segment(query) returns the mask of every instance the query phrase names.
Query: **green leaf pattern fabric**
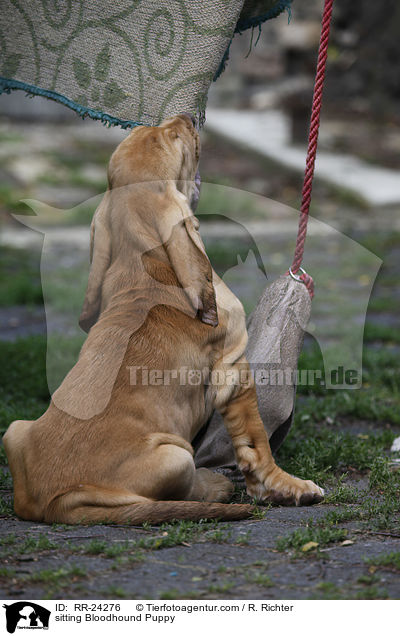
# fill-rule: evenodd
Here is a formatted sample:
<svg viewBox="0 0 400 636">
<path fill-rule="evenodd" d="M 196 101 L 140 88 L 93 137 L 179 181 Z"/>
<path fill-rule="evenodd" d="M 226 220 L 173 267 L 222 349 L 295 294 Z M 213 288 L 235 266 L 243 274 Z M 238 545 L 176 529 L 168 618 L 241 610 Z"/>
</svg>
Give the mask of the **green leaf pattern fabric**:
<svg viewBox="0 0 400 636">
<path fill-rule="evenodd" d="M 105 0 L 1 0 L 0 29 L 0 90 L 21 89 L 55 99 L 86 115 L 125 125 L 140 123 L 155 125 L 165 117 L 186 111 L 199 114 L 204 112 L 208 89 L 235 32 L 255 25 L 260 15 L 262 19 L 276 15 L 289 6 L 289 0 L 198 0 L 120 0 L 113 2 Z"/>
</svg>

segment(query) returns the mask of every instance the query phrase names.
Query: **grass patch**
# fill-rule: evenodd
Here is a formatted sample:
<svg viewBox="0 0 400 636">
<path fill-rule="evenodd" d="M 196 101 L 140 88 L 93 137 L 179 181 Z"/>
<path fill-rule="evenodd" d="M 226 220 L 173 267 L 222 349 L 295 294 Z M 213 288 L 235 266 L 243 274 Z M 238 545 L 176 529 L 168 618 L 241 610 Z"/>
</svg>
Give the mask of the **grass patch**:
<svg viewBox="0 0 400 636">
<path fill-rule="evenodd" d="M 4 128 L 1 128 L 0 133 L 0 141 L 4 143 L 25 143 L 25 138 L 23 134 L 18 132 L 14 130 L 8 130 Z"/>
<path fill-rule="evenodd" d="M 16 419 L 36 419 L 46 410 L 50 396 L 49 395 L 46 377 L 46 338 L 38 336 L 33 336 L 12 342 L 0 341 L 0 359 L 7 361 L 0 366 L 0 431 L 4 432 L 12 421 Z"/>
<path fill-rule="evenodd" d="M 105 540 L 94 539 L 84 545 L 77 546 L 70 542 L 68 544 L 70 549 L 75 552 L 79 552 L 90 555 L 101 555 L 108 558 L 117 558 L 128 553 L 128 560 L 135 561 L 143 559 L 144 552 L 163 549 L 180 545 L 189 545 L 196 542 L 203 542 L 222 543 L 227 541 L 231 538 L 232 530 L 228 525 L 215 521 L 202 521 L 198 522 L 184 520 L 171 523 L 163 524 L 156 528 L 155 535 L 111 544 Z M 149 532 L 153 528 L 148 524 L 144 524 Z"/>
<path fill-rule="evenodd" d="M 61 313 L 66 313 L 77 320 L 81 311 L 88 279 L 88 268 L 78 264 L 78 265 L 54 271 L 47 275 L 46 280 L 44 280 L 44 288 L 47 304 L 53 311 Z"/>
<path fill-rule="evenodd" d="M 400 425 L 400 370 L 398 353 L 387 350 L 376 351 L 365 348 L 364 353 L 363 372 L 364 388 L 357 390 L 327 390 L 322 386 L 298 386 L 299 396 L 295 418 L 295 425 L 279 452 L 279 461 L 283 468 L 293 474 L 327 484 L 349 469 L 363 471 L 369 470 L 375 461 L 388 451 L 396 434 L 389 425 Z M 364 436 L 358 438 L 354 433 L 338 430 L 347 419 L 386 423 L 381 430 L 369 432 Z M 323 363 L 319 347 L 315 344 L 301 353 L 299 368 L 304 369 L 323 369 Z M 352 494 L 342 490 L 339 496 L 353 498 Z"/>
<path fill-rule="evenodd" d="M 82 547 L 82 546 L 73 547 L 74 550 L 82 552 L 89 555 L 101 555 L 107 558 L 112 559 L 117 558 L 129 552 L 129 560 L 133 560 L 137 561 L 143 559 L 143 554 L 137 549 L 135 541 L 115 542 L 111 544 L 107 541 L 94 539 L 86 545 Z"/>
<path fill-rule="evenodd" d="M 8 212 L 17 213 L 21 213 L 26 214 L 27 209 L 26 204 L 21 201 L 25 195 L 23 189 L 14 186 L 6 183 L 2 183 L 4 184 L 0 184 L 0 208 L 7 210 Z"/>
<path fill-rule="evenodd" d="M 237 220 L 244 219 L 265 218 L 266 214 L 265 209 L 266 205 L 261 199 L 258 202 L 256 197 L 250 193 L 221 184 L 207 183 L 205 179 L 202 183 L 201 194 L 198 207 L 196 212 L 196 216 L 201 215 L 201 222 L 214 221 L 216 216 L 221 217 L 217 220 L 229 222 L 232 219 Z"/>
<path fill-rule="evenodd" d="M 16 571 L 14 569 L 2 566 L 1 568 L 0 566 L 0 577 L 3 578 L 12 578 L 16 575 Z"/>
<path fill-rule="evenodd" d="M 28 576 L 26 580 L 35 583 L 43 583 L 56 586 L 64 586 L 69 584 L 73 580 L 77 578 L 87 577 L 86 570 L 79 566 L 73 566 L 69 568 L 46 569 L 35 572 Z"/>
<path fill-rule="evenodd" d="M 56 186 L 59 185 L 64 187 L 66 186 L 81 187 L 91 189 L 97 192 L 102 193 L 106 191 L 107 187 L 106 170 L 104 170 L 104 179 L 95 179 L 82 175 L 81 171 L 75 167 L 74 169 L 70 169 L 65 172 L 60 170 L 60 174 L 44 174 L 37 178 L 37 182 L 52 186 Z"/>
<path fill-rule="evenodd" d="M 156 550 L 183 544 L 190 544 L 194 542 L 203 541 L 218 543 L 223 543 L 230 539 L 232 532 L 231 528 L 227 525 L 215 521 L 211 522 L 201 520 L 198 522 L 182 520 L 171 524 L 162 524 L 160 527 L 160 534 L 155 537 L 145 538 L 138 540 L 135 545 L 139 548 L 149 550 Z"/>
<path fill-rule="evenodd" d="M 353 487 L 342 483 L 339 482 L 333 492 L 326 496 L 324 500 L 326 504 L 348 504 L 355 503 L 359 500 L 360 496 L 360 492 Z M 346 477 L 348 473 L 344 473 L 342 477 Z"/>
<path fill-rule="evenodd" d="M 379 588 L 375 586 L 370 586 L 372 587 L 367 587 L 363 590 L 356 593 L 354 597 L 355 600 L 367 600 L 384 599 L 388 599 L 388 593 L 386 589 Z"/>
<path fill-rule="evenodd" d="M 200 593 L 196 591 L 191 591 L 185 590 L 183 593 L 176 588 L 170 588 L 172 589 L 160 591 L 156 597 L 161 600 L 165 600 L 196 599 L 200 597 Z"/>
<path fill-rule="evenodd" d="M 389 460 L 385 457 L 376 457 L 373 462 L 369 476 L 369 486 L 370 490 L 381 490 L 386 493 L 398 494 L 400 485 L 399 475 L 390 469 Z"/>
<path fill-rule="evenodd" d="M 16 535 L 13 533 L 11 534 L 10 534 L 0 538 L 0 545 L 3 546 L 13 545 L 16 543 L 17 539 Z"/>
<path fill-rule="evenodd" d="M 243 534 L 240 534 L 235 540 L 235 544 L 238 545 L 248 545 L 250 540 L 251 532 L 250 530 Z"/>
<path fill-rule="evenodd" d="M 49 540 L 49 539 L 46 535 L 42 535 L 37 539 L 32 537 L 28 537 L 21 546 L 18 547 L 18 552 L 21 553 L 31 552 L 42 551 L 54 550 L 58 548 L 57 544 Z"/>
<path fill-rule="evenodd" d="M 318 583 L 314 588 L 311 598 L 317 600 L 363 600 L 384 599 L 388 598 L 388 594 L 386 590 L 378 587 L 367 581 L 367 577 L 361 577 L 353 583 L 342 586 L 339 586 L 332 582 L 326 581 Z M 362 589 L 356 589 L 362 585 Z"/>
<path fill-rule="evenodd" d="M 311 479 L 324 485 L 335 482 L 338 473 L 348 472 L 349 468 L 361 471 L 367 471 L 378 458 L 389 449 L 395 436 L 390 430 L 386 430 L 381 433 L 370 434 L 367 439 L 361 439 L 354 435 L 342 432 L 325 424 L 308 419 L 302 419 L 302 415 L 298 413 L 294 428 L 279 451 L 279 465 L 288 472 L 302 478 Z M 354 497 L 350 492 L 342 488 L 340 496 Z M 307 408 L 311 405 L 307 404 Z"/>
<path fill-rule="evenodd" d="M 2 246 L 0 253 L 0 307 L 19 305 L 39 305 L 43 303 L 43 298 L 40 277 L 40 254 L 30 251 L 9 246 Z"/>
<path fill-rule="evenodd" d="M 385 530 L 392 529 L 397 522 L 397 516 L 400 511 L 400 505 L 395 497 L 388 496 L 378 500 L 374 498 L 368 498 L 363 501 L 362 505 L 337 511 L 331 511 L 322 519 L 317 521 L 318 525 L 346 523 L 352 521 L 357 521 L 364 522 L 360 529 L 369 530 Z"/>
<path fill-rule="evenodd" d="M 268 575 L 260 573 L 251 573 L 247 572 L 245 576 L 247 582 L 251 584 L 259 585 L 263 587 L 272 587 L 273 583 L 271 579 Z"/>
<path fill-rule="evenodd" d="M 13 504 L 10 498 L 7 498 L 3 496 L 0 496 L 0 515 L 5 516 L 10 516 L 14 514 Z"/>
<path fill-rule="evenodd" d="M 104 592 L 106 596 L 113 599 L 114 598 L 124 599 L 128 598 L 128 595 L 126 591 L 120 586 L 113 584 L 109 586 L 104 591 Z"/>
<path fill-rule="evenodd" d="M 400 366 L 398 353 L 387 348 L 376 350 L 365 347 L 363 358 L 363 388 L 356 390 L 340 390 L 326 389 L 320 381 L 311 386 L 299 383 L 297 391 L 302 400 L 302 408 L 298 412 L 297 421 L 298 425 L 307 420 L 313 422 L 329 422 L 334 423 L 344 417 L 350 417 L 370 421 L 378 421 L 396 425 L 400 425 Z M 299 370 L 318 370 L 322 376 L 321 381 L 325 380 L 322 356 L 318 346 L 315 342 L 301 353 L 299 363 Z"/>
<path fill-rule="evenodd" d="M 393 309 L 393 298 L 390 294 L 386 296 L 382 296 L 376 297 L 371 299 L 368 306 L 368 310 L 375 313 L 386 312 L 391 313 Z"/>
<path fill-rule="evenodd" d="M 5 490 L 11 490 L 12 488 L 12 479 L 10 474 L 4 469 L 0 470 L 0 489 Z"/>
<path fill-rule="evenodd" d="M 376 575 L 362 575 L 357 579 L 357 583 L 368 586 L 373 585 L 379 582 L 380 578 Z"/>
<path fill-rule="evenodd" d="M 207 589 L 209 593 L 218 594 L 222 594 L 229 591 L 230 590 L 234 587 L 235 587 L 235 583 L 230 581 L 225 581 L 218 584 L 210 584 Z"/>
<path fill-rule="evenodd" d="M 366 563 L 377 568 L 385 568 L 390 569 L 396 571 L 400 571 L 400 551 L 393 551 L 388 553 L 374 557 L 365 559 Z"/>
<path fill-rule="evenodd" d="M 307 528 L 301 528 L 292 535 L 282 539 L 280 544 L 283 549 L 290 547 L 297 547 L 303 538 L 311 537 L 307 540 L 319 542 L 318 538 L 319 534 L 314 532 L 316 527 L 329 534 L 336 531 L 347 533 L 347 529 L 338 527 L 342 524 L 352 522 L 357 522 L 357 528 L 353 529 L 355 533 L 364 533 L 389 530 L 399 532 L 399 521 L 400 505 L 398 497 L 400 490 L 400 475 L 395 472 L 388 471 L 388 461 L 381 458 L 374 463 L 371 471 L 368 489 L 358 494 L 362 502 L 358 505 L 354 505 L 330 511 L 323 517 L 309 523 Z"/>
<path fill-rule="evenodd" d="M 327 599 L 334 600 L 339 600 L 344 598 L 342 589 L 338 587 L 335 583 L 328 581 L 324 581 L 317 584 L 314 589 L 315 593 L 314 592 L 313 598 L 317 598 L 323 600 Z"/>
<path fill-rule="evenodd" d="M 333 543 L 340 542 L 346 539 L 347 533 L 346 529 L 331 526 L 325 527 L 319 527 L 310 520 L 308 527 L 304 528 L 299 528 L 284 537 L 279 537 L 276 542 L 276 550 L 283 551 L 290 549 L 294 549 L 297 553 L 301 553 L 301 548 L 306 544 L 310 542 L 314 542 L 318 544 L 318 547 L 327 545 Z"/>
<path fill-rule="evenodd" d="M 379 341 L 387 343 L 400 344 L 400 332 L 398 328 L 392 327 L 385 325 L 380 325 L 372 323 L 367 322 L 365 326 L 364 333 L 364 342 L 366 343 Z"/>
<path fill-rule="evenodd" d="M 23 542 L 19 542 L 15 534 L 11 534 L 0 539 L 0 545 L 3 547 L 10 547 L 11 549 L 7 550 L 7 554 L 17 554 L 34 553 L 58 549 L 59 546 L 55 543 L 49 540 L 49 538 L 45 535 L 41 535 L 37 538 L 31 537 L 27 537 Z"/>
</svg>

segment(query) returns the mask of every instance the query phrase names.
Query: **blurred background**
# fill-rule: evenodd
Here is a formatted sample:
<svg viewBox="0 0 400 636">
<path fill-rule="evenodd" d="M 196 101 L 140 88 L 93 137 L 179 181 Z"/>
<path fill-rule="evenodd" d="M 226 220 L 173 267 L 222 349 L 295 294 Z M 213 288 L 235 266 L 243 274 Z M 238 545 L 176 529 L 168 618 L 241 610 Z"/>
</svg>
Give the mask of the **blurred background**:
<svg viewBox="0 0 400 636">
<path fill-rule="evenodd" d="M 386 430 L 400 425 L 399 371 L 400 325 L 400 288 L 398 269 L 400 250 L 400 88 L 398 75 L 400 6 L 392 0 L 383 4 L 336 0 L 324 97 L 317 168 L 304 266 L 317 283 L 312 315 L 301 361 L 302 368 L 332 367 L 339 363 L 363 372 L 363 390 L 328 391 L 322 387 L 301 387 L 297 421 L 325 423 L 329 432 L 354 430 L 362 436 L 371 429 Z M 36 418 L 47 406 L 50 388 L 55 388 L 74 360 L 85 337 L 77 325 L 88 273 L 88 228 L 94 210 L 106 186 L 106 166 L 111 153 L 127 132 L 85 119 L 55 103 L 17 91 L 0 97 L 0 380 L 0 424 L 3 430 L 13 418 Z M 251 311 L 264 286 L 288 270 L 295 243 L 322 7 L 320 0 L 294 0 L 290 25 L 286 14 L 264 24 L 262 30 L 235 35 L 226 69 L 210 90 L 206 124 L 202 134 L 201 172 L 203 183 L 199 212 L 202 234 L 213 265 Z M 257 265 L 257 253 L 263 261 L 268 279 Z"/>
</svg>

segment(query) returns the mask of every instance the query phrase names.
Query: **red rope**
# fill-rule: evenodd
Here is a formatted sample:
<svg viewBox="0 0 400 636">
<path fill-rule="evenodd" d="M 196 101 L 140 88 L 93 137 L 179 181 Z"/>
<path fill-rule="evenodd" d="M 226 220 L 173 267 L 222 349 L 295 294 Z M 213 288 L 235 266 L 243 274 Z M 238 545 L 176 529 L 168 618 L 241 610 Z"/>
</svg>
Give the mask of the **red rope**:
<svg viewBox="0 0 400 636">
<path fill-rule="evenodd" d="M 294 275 L 298 272 L 302 262 L 304 251 L 311 198 L 313 180 L 320 122 L 320 115 L 324 82 L 333 4 L 333 0 L 325 0 L 319 49 L 316 75 L 314 87 L 308 146 L 305 175 L 303 184 L 301 208 L 295 252 L 291 270 Z M 314 286 L 312 278 L 306 273 L 302 273 L 300 278 L 305 284 L 309 290 L 311 298 L 314 296 Z"/>
</svg>

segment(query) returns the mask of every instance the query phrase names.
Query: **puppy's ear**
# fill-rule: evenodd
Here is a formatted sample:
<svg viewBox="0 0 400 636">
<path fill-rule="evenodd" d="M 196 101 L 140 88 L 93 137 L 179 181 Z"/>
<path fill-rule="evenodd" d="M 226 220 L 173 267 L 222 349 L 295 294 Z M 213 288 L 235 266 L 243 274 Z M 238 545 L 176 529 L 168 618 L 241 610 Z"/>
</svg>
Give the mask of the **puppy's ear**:
<svg viewBox="0 0 400 636">
<path fill-rule="evenodd" d="M 102 200 L 94 215 L 91 226 L 91 233 L 90 256 L 91 265 L 85 299 L 79 321 L 79 324 L 84 331 L 88 332 L 91 327 L 96 321 L 100 313 L 102 284 L 104 279 L 105 274 L 111 262 L 111 241 L 110 232 L 108 226 L 108 212 L 111 194 L 108 190 Z"/>
<path fill-rule="evenodd" d="M 161 227 L 161 237 L 170 262 L 180 283 L 189 299 L 192 306 L 203 323 L 216 327 L 218 323 L 217 307 L 213 279 L 213 271 L 209 260 L 206 254 L 203 242 L 198 231 L 199 223 L 197 219 L 191 215 L 188 208 L 187 215 L 165 215 Z M 171 216 L 176 220 L 171 227 Z"/>
</svg>

